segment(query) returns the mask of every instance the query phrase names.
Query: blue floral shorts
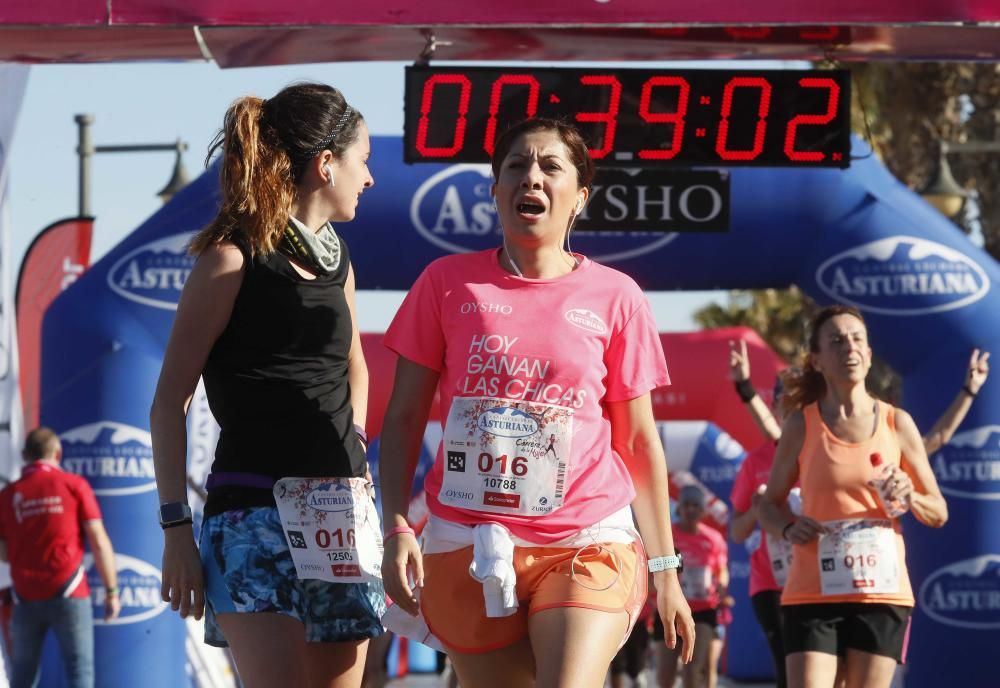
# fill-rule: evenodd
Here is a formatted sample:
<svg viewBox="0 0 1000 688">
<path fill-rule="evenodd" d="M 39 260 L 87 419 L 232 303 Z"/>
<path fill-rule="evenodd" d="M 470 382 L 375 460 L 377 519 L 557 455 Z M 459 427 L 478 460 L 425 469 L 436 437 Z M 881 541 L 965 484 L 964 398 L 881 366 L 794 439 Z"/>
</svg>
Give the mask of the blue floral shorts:
<svg viewBox="0 0 1000 688">
<path fill-rule="evenodd" d="M 339 642 L 364 640 L 383 634 L 380 618 L 385 611 L 385 595 L 381 583 L 336 583 L 298 578 L 280 523 L 277 509 L 272 506 L 230 510 L 211 517 L 202 526 L 199 544 L 204 575 L 206 604 L 205 643 L 222 648 L 228 645 L 216 620 L 216 614 L 274 612 L 290 616 L 302 621 L 308 642 Z"/>
</svg>

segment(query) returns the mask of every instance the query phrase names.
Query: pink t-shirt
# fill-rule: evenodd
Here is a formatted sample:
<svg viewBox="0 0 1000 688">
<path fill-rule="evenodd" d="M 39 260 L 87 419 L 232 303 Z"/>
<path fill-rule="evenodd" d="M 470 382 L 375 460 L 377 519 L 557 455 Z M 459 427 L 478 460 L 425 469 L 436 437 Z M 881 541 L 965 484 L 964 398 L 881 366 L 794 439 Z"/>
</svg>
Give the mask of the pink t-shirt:
<svg viewBox="0 0 1000 688">
<path fill-rule="evenodd" d="M 761 484 L 767 484 L 775 454 L 776 443 L 768 442 L 746 456 L 735 479 L 731 494 L 731 500 L 734 511 L 743 513 L 752 507 L 752 497 Z M 760 531 L 759 546 L 751 553 L 750 564 L 749 594 L 753 596 L 759 592 L 773 590 L 778 591 L 782 589 L 775 579 L 771 564 L 766 538 Z"/>
<path fill-rule="evenodd" d="M 675 523 L 672 527 L 674 547 L 683 556 L 683 570 L 680 576 L 682 590 L 693 612 L 715 609 L 719 606 L 718 582 L 723 570 L 728 567 L 728 555 L 727 542 L 716 529 L 699 522 L 695 533 L 687 533 Z"/>
<path fill-rule="evenodd" d="M 635 491 L 623 461 L 611 448 L 611 428 L 605 402 L 630 400 L 670 382 L 663 352 L 649 305 L 638 286 L 628 276 L 578 255 L 581 264 L 572 272 L 556 279 L 526 279 L 510 274 L 499 265 L 496 249 L 444 257 L 431 263 L 414 284 L 384 337 L 385 345 L 408 360 L 440 372 L 439 391 L 446 431 L 433 468 L 425 482 L 429 511 L 446 520 L 467 524 L 498 522 L 523 539 L 543 545 L 571 536 L 631 503 Z"/>
</svg>

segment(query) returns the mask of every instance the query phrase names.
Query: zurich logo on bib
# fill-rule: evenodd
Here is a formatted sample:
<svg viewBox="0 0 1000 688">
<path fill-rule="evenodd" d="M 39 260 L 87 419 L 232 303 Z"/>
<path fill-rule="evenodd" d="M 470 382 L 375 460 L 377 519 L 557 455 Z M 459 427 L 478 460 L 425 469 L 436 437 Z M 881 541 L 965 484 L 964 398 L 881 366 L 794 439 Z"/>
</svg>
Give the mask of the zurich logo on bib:
<svg viewBox="0 0 1000 688">
<path fill-rule="evenodd" d="M 931 457 L 931 464 L 943 493 L 954 496 L 982 500 L 1000 500 L 1000 425 L 987 425 L 956 434 L 950 441 Z"/>
<path fill-rule="evenodd" d="M 968 256 L 959 251 L 935 242 L 911 236 L 899 235 L 871 242 L 837 254 L 820 265 L 816 273 L 816 280 L 822 290 L 836 301 L 849 304 L 873 313 L 906 316 L 940 312 L 964 307 L 981 299 L 989 292 L 990 282 L 983 268 Z"/>
<path fill-rule="evenodd" d="M 60 435 L 63 451 L 62 468 L 87 478 L 97 496 L 121 496 L 150 492 L 156 489 L 150 432 L 128 425 L 110 421 L 100 421 L 70 429 Z"/>
<path fill-rule="evenodd" d="M 112 266 L 107 275 L 108 286 L 115 293 L 128 300 L 155 308 L 175 310 L 184 284 L 194 264 L 194 258 L 187 253 L 187 247 L 193 237 L 191 233 L 183 233 L 163 238 L 141 246 L 127 253 Z"/>
<path fill-rule="evenodd" d="M 945 625 L 970 629 L 1000 629 L 1000 554 L 987 554 L 946 565 L 929 575 L 921 587 L 919 598 L 920 606 L 927 615 Z"/>
</svg>

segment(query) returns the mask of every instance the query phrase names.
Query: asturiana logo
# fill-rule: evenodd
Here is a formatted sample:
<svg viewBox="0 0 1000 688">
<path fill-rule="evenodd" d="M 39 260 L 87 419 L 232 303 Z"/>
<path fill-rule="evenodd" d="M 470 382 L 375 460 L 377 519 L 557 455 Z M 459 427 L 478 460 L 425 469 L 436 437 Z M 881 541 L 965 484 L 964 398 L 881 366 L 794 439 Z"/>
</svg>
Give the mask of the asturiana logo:
<svg viewBox="0 0 1000 688">
<path fill-rule="evenodd" d="M 496 436 L 510 438 L 523 438 L 535 434 L 539 428 L 538 421 L 531 415 L 518 409 L 507 407 L 497 407 L 480 414 L 478 421 L 478 426 L 480 430 Z"/>
<path fill-rule="evenodd" d="M 65 470 L 84 476 L 93 486 L 95 494 L 102 496 L 120 496 L 148 492 L 156 489 L 150 432 L 129 425 L 108 421 L 100 421 L 71 429 L 60 435 L 63 451 L 62 466 Z"/>
<path fill-rule="evenodd" d="M 605 334 L 608 330 L 607 326 L 603 320 L 597 314 L 590 310 L 582 308 L 575 308 L 569 310 L 564 313 L 564 318 L 570 323 L 581 329 L 598 334 Z"/>
<path fill-rule="evenodd" d="M 949 495 L 982 500 L 1000 500 L 1000 425 L 987 425 L 954 435 L 950 441 L 931 457 L 931 463 L 942 492 Z"/>
<path fill-rule="evenodd" d="M 921 586 L 919 596 L 920 606 L 927 615 L 940 623 L 955 627 L 971 629 L 1000 629 L 1000 554 L 987 554 L 947 565 L 933 572 Z"/>
<path fill-rule="evenodd" d="M 964 253 L 935 242 L 911 236 L 898 235 L 868 243 L 840 253 L 826 260 L 817 270 L 816 280 L 823 291 L 838 302 L 850 304 L 870 312 L 892 315 L 917 315 L 961 308 L 982 299 L 990 290 L 990 281 L 984 269 Z"/>
<path fill-rule="evenodd" d="M 149 620 L 163 612 L 168 607 L 161 597 L 162 572 L 153 565 L 138 558 L 116 553 L 115 560 L 121 610 L 119 617 L 106 621 L 102 618 L 105 598 L 103 583 L 93 564 L 92 554 L 85 555 L 84 563 L 91 592 L 91 597 L 94 608 L 94 623 L 100 625 L 125 625 Z"/>
<path fill-rule="evenodd" d="M 450 253 L 463 253 L 499 247 L 501 229 L 490 190 L 492 179 L 490 165 L 474 164 L 458 164 L 449 166 L 424 180 L 413 195 L 410 205 L 410 220 L 415 230 L 428 242 Z M 579 243 L 583 253 L 600 262 L 612 262 L 637 257 L 661 248 L 677 238 L 677 233 L 621 232 L 594 232 L 574 239 L 574 244 Z"/>
<path fill-rule="evenodd" d="M 353 494 L 349 486 L 342 483 L 325 483 L 311 490 L 306 498 L 306 504 L 316 510 L 326 512 L 339 512 L 351 510 L 354 504 Z"/>
<path fill-rule="evenodd" d="M 186 251 L 192 236 L 189 232 L 171 236 L 154 241 L 132 250 L 117 261 L 108 272 L 107 281 L 112 291 L 126 299 L 149 306 L 175 311 L 183 286 L 194 264 L 194 260 Z"/>
</svg>

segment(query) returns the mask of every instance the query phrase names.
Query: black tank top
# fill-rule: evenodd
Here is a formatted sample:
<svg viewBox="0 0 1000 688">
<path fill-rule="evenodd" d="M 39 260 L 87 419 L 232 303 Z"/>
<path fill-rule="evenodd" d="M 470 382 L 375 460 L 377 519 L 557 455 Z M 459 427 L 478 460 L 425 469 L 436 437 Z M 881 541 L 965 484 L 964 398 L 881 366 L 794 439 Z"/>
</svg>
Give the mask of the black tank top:
<svg viewBox="0 0 1000 688">
<path fill-rule="evenodd" d="M 210 351 L 203 373 L 208 402 L 221 431 L 211 472 L 243 472 L 272 477 L 357 477 L 365 475 L 366 455 L 355 433 L 347 373 L 353 326 L 344 291 L 350 263 L 347 245 L 341 238 L 341 261 L 335 271 L 312 280 L 302 278 L 281 252 L 250 258 L 245 250 L 245 274 L 227 326 Z M 275 505 L 270 489 L 228 486 L 210 490 L 205 509 L 206 516 L 237 508 Z"/>
</svg>

